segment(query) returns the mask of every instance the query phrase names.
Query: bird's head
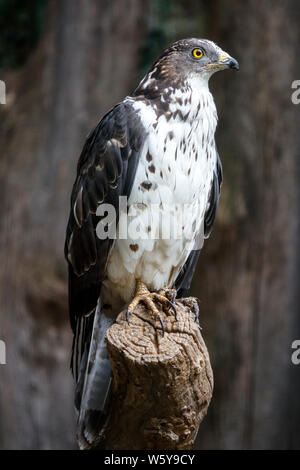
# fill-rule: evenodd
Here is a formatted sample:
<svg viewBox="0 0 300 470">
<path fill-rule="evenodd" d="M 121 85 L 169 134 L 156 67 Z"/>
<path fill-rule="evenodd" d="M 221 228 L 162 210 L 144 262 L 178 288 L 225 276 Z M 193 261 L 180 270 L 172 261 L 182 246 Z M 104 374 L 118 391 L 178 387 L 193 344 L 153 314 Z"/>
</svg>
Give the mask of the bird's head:
<svg viewBox="0 0 300 470">
<path fill-rule="evenodd" d="M 169 64 L 170 70 L 181 76 L 186 78 L 191 75 L 200 75 L 209 79 L 211 75 L 220 70 L 229 69 L 239 70 L 239 65 L 236 59 L 232 58 L 228 53 L 224 51 L 217 45 L 213 42 L 205 39 L 190 38 L 190 39 L 179 40 L 170 46 L 163 54 L 158 61 L 157 66 L 161 63 L 161 67 L 167 69 Z"/>
<path fill-rule="evenodd" d="M 239 70 L 239 65 L 237 61 L 213 42 L 205 39 L 190 38 L 177 41 L 168 48 L 155 63 L 140 85 L 138 91 L 146 90 L 149 86 L 154 90 L 156 86 L 168 86 L 168 84 L 175 86 L 181 86 L 188 80 L 192 78 L 197 78 L 206 83 L 212 75 L 218 71 L 228 69 Z"/>
</svg>

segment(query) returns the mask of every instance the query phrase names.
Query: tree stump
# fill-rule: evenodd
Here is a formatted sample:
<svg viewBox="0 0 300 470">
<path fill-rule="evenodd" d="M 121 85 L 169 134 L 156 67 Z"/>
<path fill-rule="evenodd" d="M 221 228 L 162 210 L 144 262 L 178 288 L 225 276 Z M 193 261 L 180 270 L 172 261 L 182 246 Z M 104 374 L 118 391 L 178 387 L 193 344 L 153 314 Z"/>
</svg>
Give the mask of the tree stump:
<svg viewBox="0 0 300 470">
<path fill-rule="evenodd" d="M 112 450 L 169 450 L 192 449 L 200 424 L 206 413 L 212 396 L 213 384 L 213 376 L 207 349 L 201 334 L 199 325 L 195 320 L 195 315 L 191 308 L 183 304 L 181 300 L 176 300 L 177 320 L 173 314 L 167 315 L 161 312 L 165 328 L 163 336 L 160 323 L 151 318 L 145 307 L 139 305 L 130 317 L 130 325 L 126 321 L 125 312 L 120 313 L 116 322 L 107 331 L 107 345 L 113 372 L 113 397 L 109 415 L 99 437 L 97 448 Z"/>
</svg>

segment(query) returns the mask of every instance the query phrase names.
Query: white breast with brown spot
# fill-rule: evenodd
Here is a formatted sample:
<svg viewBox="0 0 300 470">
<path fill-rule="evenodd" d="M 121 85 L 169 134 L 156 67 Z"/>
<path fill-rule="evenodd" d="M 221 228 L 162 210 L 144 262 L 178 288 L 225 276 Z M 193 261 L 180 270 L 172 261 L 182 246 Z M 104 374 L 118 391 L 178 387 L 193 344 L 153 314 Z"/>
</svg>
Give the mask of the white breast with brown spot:
<svg viewBox="0 0 300 470">
<path fill-rule="evenodd" d="M 169 90 L 168 112 L 161 114 L 146 102 L 127 97 L 139 114 L 147 132 L 147 137 L 141 152 L 137 171 L 128 203 L 129 207 L 129 231 L 127 239 L 116 239 L 107 263 L 106 278 L 103 284 L 101 294 L 103 302 L 113 305 L 113 311 L 117 313 L 122 305 L 133 299 L 136 279 L 141 279 L 150 290 L 157 290 L 163 287 L 172 285 L 190 253 L 191 243 L 189 229 L 202 226 L 208 205 L 209 195 L 217 160 L 217 155 L 214 137 L 217 121 L 217 115 L 214 101 L 206 82 L 191 83 L 182 90 Z M 119 220 L 119 228 L 125 233 L 125 214 Z"/>
</svg>

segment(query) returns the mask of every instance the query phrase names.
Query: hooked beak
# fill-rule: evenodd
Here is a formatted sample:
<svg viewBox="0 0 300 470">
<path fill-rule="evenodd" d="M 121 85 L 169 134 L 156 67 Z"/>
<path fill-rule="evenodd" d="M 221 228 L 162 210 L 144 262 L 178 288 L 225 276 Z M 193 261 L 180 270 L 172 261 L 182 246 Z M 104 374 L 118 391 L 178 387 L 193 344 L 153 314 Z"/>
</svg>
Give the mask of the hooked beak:
<svg viewBox="0 0 300 470">
<path fill-rule="evenodd" d="M 238 71 L 239 69 L 239 64 L 236 59 L 233 58 L 226 53 L 222 53 L 217 63 L 219 65 L 225 68 L 228 68 L 233 69 Z"/>
</svg>

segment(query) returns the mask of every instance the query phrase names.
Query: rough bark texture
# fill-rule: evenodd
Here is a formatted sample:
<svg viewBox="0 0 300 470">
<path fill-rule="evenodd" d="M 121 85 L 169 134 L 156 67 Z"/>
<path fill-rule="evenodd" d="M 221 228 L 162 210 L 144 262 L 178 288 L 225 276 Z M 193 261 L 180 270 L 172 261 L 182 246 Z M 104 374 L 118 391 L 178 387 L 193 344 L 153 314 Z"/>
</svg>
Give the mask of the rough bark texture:
<svg viewBox="0 0 300 470">
<path fill-rule="evenodd" d="M 212 396 L 213 384 L 213 376 L 208 353 L 193 312 L 179 301 L 176 301 L 177 321 L 173 315 L 167 316 L 161 313 L 165 326 L 165 333 L 163 337 L 158 319 L 155 324 L 144 307 L 139 305 L 130 317 L 130 324 L 126 323 L 125 312 L 120 313 L 116 323 L 107 331 L 107 344 L 113 370 L 113 399 L 110 416 L 103 430 L 97 447 L 109 450 L 174 449 L 192 449 L 199 426 L 206 413 Z"/>
</svg>

